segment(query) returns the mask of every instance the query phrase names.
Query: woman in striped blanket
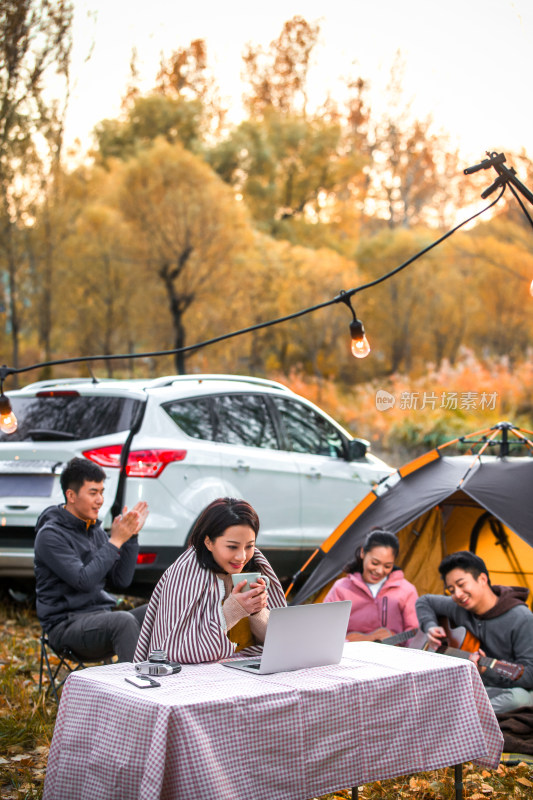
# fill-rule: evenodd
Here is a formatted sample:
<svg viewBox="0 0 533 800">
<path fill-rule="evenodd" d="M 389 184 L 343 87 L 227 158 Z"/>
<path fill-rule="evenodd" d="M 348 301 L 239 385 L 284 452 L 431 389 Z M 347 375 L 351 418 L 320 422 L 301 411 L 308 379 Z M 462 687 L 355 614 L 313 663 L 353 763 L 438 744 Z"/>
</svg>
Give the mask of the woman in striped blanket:
<svg viewBox="0 0 533 800">
<path fill-rule="evenodd" d="M 193 529 L 190 546 L 164 573 L 155 588 L 147 608 L 133 661 L 145 660 L 153 649 L 164 650 L 170 660 L 186 664 L 216 661 L 242 651 L 244 655 L 261 653 L 270 608 L 286 605 L 282 588 L 270 564 L 255 545 L 260 522 L 255 511 L 246 501 L 230 498 L 219 498 L 208 505 L 200 515 Z M 249 591 L 241 592 L 246 582 L 239 582 L 234 588 L 231 576 L 243 572 L 260 572 L 269 578 L 268 592 L 261 578 Z"/>
</svg>

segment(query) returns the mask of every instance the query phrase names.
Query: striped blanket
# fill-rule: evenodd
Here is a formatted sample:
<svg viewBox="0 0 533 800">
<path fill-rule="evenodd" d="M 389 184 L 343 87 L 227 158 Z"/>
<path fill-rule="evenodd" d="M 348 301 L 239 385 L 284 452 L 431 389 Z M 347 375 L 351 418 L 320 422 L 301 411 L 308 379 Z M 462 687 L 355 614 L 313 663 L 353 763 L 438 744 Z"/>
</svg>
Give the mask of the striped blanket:
<svg viewBox="0 0 533 800">
<path fill-rule="evenodd" d="M 189 547 L 165 572 L 155 587 L 147 608 L 133 661 L 145 660 L 151 651 L 157 649 L 165 650 L 169 659 L 185 664 L 190 664 L 215 661 L 232 656 L 236 645 L 228 639 L 222 606 L 224 583 L 211 570 L 200 567 L 194 548 Z M 286 602 L 281 585 L 268 561 L 259 550 L 255 548 L 254 557 L 257 569 L 269 577 L 268 608 L 285 606 Z M 240 651 L 240 655 L 260 654 L 262 647 L 256 645 Z"/>
</svg>

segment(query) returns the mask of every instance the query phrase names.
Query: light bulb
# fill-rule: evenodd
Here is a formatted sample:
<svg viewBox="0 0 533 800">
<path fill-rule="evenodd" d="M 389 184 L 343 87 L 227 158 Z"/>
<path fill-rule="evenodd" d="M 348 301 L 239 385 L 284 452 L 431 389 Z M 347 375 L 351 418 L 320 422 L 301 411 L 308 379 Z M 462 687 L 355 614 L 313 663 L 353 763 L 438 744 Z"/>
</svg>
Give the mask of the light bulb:
<svg viewBox="0 0 533 800">
<path fill-rule="evenodd" d="M 365 358 L 370 352 L 370 346 L 365 334 L 361 339 L 352 339 L 351 349 L 354 357 L 359 358 Z"/>
<path fill-rule="evenodd" d="M 10 402 L 6 396 L 2 394 L 0 397 L 0 431 L 7 434 L 13 433 L 17 430 L 18 424 L 16 417 L 12 410 Z"/>
<path fill-rule="evenodd" d="M 359 358 L 365 358 L 370 352 L 370 346 L 366 337 L 362 322 L 355 317 L 350 324 L 350 330 L 352 342 L 351 343 L 351 350 L 354 357 Z"/>
</svg>

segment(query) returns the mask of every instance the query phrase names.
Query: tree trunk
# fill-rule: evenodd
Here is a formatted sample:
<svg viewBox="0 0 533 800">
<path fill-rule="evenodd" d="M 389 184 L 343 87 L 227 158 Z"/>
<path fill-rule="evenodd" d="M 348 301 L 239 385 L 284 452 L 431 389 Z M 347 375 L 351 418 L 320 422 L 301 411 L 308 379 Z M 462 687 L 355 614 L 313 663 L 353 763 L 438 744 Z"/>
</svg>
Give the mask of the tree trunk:
<svg viewBox="0 0 533 800">
<path fill-rule="evenodd" d="M 175 270 L 170 269 L 170 264 L 165 264 L 160 270 L 160 275 L 164 283 L 168 300 L 174 334 L 174 349 L 179 350 L 185 346 L 186 336 L 185 327 L 183 321 L 184 312 L 194 298 L 194 295 L 184 298 L 179 296 L 174 283 L 174 276 Z M 174 357 L 177 374 L 182 375 L 186 374 L 186 370 L 185 366 L 186 360 L 184 352 L 177 352 Z"/>
<path fill-rule="evenodd" d="M 175 318 L 173 321 L 174 331 L 174 340 L 175 348 L 178 350 L 185 346 L 185 329 L 181 322 L 181 314 L 179 319 Z M 182 375 L 186 375 L 186 366 L 185 368 L 186 360 L 184 352 L 177 352 L 175 355 L 175 363 L 177 374 Z"/>
</svg>

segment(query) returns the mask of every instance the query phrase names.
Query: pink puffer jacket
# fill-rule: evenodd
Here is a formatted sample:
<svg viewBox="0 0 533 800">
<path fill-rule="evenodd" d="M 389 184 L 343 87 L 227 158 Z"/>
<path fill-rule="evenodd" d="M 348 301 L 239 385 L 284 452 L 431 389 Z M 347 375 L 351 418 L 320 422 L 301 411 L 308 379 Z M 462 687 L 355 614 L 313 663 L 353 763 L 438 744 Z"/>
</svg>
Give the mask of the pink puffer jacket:
<svg viewBox="0 0 533 800">
<path fill-rule="evenodd" d="M 352 609 L 349 621 L 348 632 L 370 633 L 377 629 L 384 627 L 396 634 L 418 626 L 415 604 L 418 596 L 415 586 L 405 579 L 402 570 L 398 569 L 391 572 L 375 599 L 359 573 L 353 573 L 336 581 L 324 599 L 324 602 L 347 600 L 352 601 Z"/>
</svg>

